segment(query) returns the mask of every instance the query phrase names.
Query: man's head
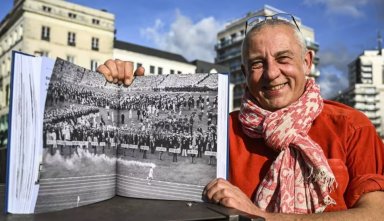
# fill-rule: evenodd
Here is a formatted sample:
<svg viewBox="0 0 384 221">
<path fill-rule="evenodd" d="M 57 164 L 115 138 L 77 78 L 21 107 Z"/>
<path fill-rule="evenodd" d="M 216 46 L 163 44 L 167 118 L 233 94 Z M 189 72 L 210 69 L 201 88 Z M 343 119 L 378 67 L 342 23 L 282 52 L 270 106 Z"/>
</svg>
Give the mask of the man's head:
<svg viewBox="0 0 384 221">
<path fill-rule="evenodd" d="M 312 52 L 306 49 L 305 42 L 300 32 L 295 25 L 285 21 L 272 19 L 254 25 L 247 33 L 242 46 L 242 70 L 244 74 L 249 91 L 263 109 L 274 111 L 285 107 L 298 100 L 305 90 L 306 76 L 310 73 L 313 57 Z"/>
</svg>

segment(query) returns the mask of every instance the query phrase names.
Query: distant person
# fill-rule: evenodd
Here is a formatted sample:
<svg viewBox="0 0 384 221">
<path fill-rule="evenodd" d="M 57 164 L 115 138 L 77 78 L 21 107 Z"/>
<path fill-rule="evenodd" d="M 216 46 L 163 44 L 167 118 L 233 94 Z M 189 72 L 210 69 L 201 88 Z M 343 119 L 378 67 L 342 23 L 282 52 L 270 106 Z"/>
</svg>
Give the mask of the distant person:
<svg viewBox="0 0 384 221">
<path fill-rule="evenodd" d="M 154 167 L 150 167 L 150 168 L 147 178 L 146 178 L 148 186 L 149 184 L 150 186 L 153 179 L 153 174 L 154 170 L 153 172 Z"/>
</svg>

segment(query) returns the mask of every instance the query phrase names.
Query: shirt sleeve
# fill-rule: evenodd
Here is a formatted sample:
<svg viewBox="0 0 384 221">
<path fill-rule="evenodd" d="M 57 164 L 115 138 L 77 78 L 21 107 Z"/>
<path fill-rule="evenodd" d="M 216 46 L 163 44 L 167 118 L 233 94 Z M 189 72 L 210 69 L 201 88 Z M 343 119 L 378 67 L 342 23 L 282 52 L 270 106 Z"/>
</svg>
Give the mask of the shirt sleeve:
<svg viewBox="0 0 384 221">
<path fill-rule="evenodd" d="M 355 128 L 351 131 L 351 135 L 349 139 L 349 144 L 347 156 L 347 166 L 350 179 L 345 196 L 346 205 L 349 208 L 353 207 L 363 194 L 366 193 L 376 191 L 384 191 L 384 143 L 378 135 L 374 126 L 374 125 Z"/>
</svg>

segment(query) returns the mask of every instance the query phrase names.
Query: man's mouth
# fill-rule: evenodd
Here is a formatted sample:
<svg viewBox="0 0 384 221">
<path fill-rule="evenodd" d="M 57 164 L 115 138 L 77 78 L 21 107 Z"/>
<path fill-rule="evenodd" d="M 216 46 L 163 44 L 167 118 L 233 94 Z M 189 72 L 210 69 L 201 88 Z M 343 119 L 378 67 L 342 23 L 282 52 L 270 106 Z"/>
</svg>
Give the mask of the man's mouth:
<svg viewBox="0 0 384 221">
<path fill-rule="evenodd" d="M 264 88 L 267 90 L 274 91 L 278 90 L 282 88 L 287 84 L 289 83 L 285 83 L 281 84 L 272 86 L 265 86 Z"/>
</svg>

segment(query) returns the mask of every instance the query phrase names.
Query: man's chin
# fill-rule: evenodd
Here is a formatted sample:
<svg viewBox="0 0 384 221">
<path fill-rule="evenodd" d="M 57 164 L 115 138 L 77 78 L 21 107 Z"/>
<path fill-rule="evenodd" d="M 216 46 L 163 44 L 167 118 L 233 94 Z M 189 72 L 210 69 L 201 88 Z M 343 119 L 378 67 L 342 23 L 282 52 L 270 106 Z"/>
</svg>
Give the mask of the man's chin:
<svg viewBox="0 0 384 221">
<path fill-rule="evenodd" d="M 269 111 L 276 111 L 283 108 L 287 107 L 290 104 L 283 99 L 277 99 L 279 100 L 268 101 L 261 103 L 260 103 L 262 108 Z"/>
</svg>

